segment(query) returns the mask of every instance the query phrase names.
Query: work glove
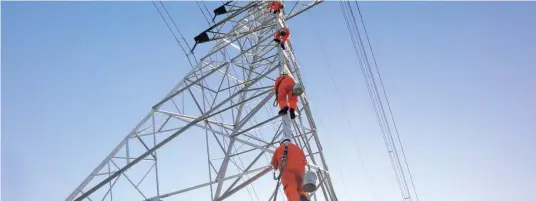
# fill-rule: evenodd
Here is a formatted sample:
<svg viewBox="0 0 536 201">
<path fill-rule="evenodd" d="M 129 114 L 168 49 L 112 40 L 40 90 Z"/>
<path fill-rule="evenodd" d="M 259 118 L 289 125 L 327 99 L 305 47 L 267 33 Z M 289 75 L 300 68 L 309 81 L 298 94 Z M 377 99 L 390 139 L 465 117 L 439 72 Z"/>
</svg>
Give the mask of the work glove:
<svg viewBox="0 0 536 201">
<path fill-rule="evenodd" d="M 280 39 L 276 39 L 278 38 L 274 39 L 274 40 L 276 43 L 280 43 L 281 42 Z"/>
</svg>

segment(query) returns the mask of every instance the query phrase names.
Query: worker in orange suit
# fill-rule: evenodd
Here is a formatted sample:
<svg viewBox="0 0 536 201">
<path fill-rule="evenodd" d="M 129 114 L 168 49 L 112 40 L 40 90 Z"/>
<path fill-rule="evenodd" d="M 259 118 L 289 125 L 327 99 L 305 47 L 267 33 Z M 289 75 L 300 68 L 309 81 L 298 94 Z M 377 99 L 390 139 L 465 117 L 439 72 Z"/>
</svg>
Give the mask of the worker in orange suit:
<svg viewBox="0 0 536 201">
<path fill-rule="evenodd" d="M 283 10 L 284 6 L 281 2 L 277 1 L 274 1 L 270 3 L 268 7 L 270 13 L 275 14 L 279 14 L 282 8 Z"/>
<path fill-rule="evenodd" d="M 290 115 L 291 119 L 294 119 L 296 115 L 295 113 L 298 101 L 298 97 L 295 95 L 294 90 L 296 84 L 295 80 L 291 77 L 284 71 L 282 71 L 279 77 L 275 80 L 275 84 L 274 89 L 276 93 L 276 100 L 280 110 L 278 113 L 280 115 L 286 115 L 290 109 Z M 295 88 L 299 88 L 298 84 Z M 286 102 L 288 98 L 288 103 Z"/>
<path fill-rule="evenodd" d="M 280 44 L 283 50 L 287 49 L 285 47 L 286 42 L 288 39 L 290 35 L 290 31 L 289 28 L 285 27 L 284 27 L 279 30 L 275 32 L 274 41 L 279 44 Z"/>
<path fill-rule="evenodd" d="M 283 189 L 288 201 L 309 201 L 307 195 L 302 188 L 302 175 L 304 174 L 307 163 L 304 152 L 296 145 L 290 142 L 290 139 L 283 139 L 279 147 L 275 151 L 272 157 L 271 164 L 274 169 L 280 171 L 281 177 L 281 182 Z M 287 155 L 284 167 L 281 167 L 285 145 L 287 148 Z"/>
</svg>

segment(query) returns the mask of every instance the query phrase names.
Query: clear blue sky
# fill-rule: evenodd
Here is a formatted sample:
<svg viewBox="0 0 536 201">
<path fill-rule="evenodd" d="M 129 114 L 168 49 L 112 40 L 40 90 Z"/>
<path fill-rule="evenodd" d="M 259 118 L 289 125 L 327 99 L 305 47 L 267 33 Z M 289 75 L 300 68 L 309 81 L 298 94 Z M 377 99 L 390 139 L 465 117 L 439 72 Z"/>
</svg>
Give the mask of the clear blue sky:
<svg viewBox="0 0 536 201">
<path fill-rule="evenodd" d="M 361 8 L 400 132 L 421 200 L 436 201 L 533 201 L 536 187 L 536 69 L 536 3 L 528 2 L 511 3 L 501 2 L 455 2 L 371 3 L 361 3 Z M 62 201 L 136 124 L 185 74 L 189 68 L 182 52 L 151 3 L 96 2 L 88 3 L 56 2 L 2 2 L 2 201 Z M 326 2 L 290 22 L 293 41 L 317 119 L 329 165 L 335 173 L 336 190 L 341 200 L 378 201 L 400 200 L 398 191 L 361 73 L 356 62 L 338 2 Z M 208 26 L 194 2 L 166 2 L 167 7 L 190 42 L 192 37 Z M 342 98 L 338 97 L 329 78 L 316 30 L 318 30 L 337 80 L 338 87 L 343 91 Z M 351 139 L 355 136 L 362 153 L 369 180 L 359 164 Z M 337 98 L 343 101 L 354 128 L 350 131 Z M 256 187 L 257 192 L 271 193 L 273 185 Z M 191 172 L 206 177 L 206 172 Z M 204 200 L 204 195 L 191 200 Z M 316 27 L 312 26 L 311 19 L 315 19 Z M 214 9 L 214 2 L 206 3 Z"/>
</svg>

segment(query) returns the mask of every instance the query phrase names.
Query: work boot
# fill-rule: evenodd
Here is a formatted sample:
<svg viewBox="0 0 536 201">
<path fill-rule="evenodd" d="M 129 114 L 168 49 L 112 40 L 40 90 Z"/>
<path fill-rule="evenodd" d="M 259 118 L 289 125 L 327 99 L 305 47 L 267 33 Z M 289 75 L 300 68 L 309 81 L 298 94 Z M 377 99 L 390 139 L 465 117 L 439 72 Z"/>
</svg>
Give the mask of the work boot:
<svg viewBox="0 0 536 201">
<path fill-rule="evenodd" d="M 280 39 L 276 39 L 278 38 L 274 39 L 274 40 L 276 43 L 280 43 L 281 42 Z"/>
<path fill-rule="evenodd" d="M 290 118 L 293 119 L 296 117 L 295 110 L 292 108 L 290 108 Z"/>
<path fill-rule="evenodd" d="M 280 115 L 286 115 L 289 109 L 289 108 L 290 107 L 286 106 L 285 107 L 281 109 L 278 113 Z"/>
<path fill-rule="evenodd" d="M 301 196 L 300 194 L 300 201 L 309 201 L 309 200 L 306 196 L 302 194 Z"/>
<path fill-rule="evenodd" d="M 285 45 L 281 43 L 281 48 L 284 50 L 286 50 Z"/>
</svg>

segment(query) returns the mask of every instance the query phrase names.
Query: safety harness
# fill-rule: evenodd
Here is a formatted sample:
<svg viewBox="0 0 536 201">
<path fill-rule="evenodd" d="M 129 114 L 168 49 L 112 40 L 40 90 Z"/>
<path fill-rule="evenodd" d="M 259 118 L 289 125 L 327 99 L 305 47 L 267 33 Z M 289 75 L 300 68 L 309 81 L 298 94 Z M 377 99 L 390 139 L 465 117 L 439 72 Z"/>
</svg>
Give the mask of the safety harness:
<svg viewBox="0 0 536 201">
<path fill-rule="evenodd" d="M 286 161 L 288 153 L 288 144 L 285 144 L 284 151 L 283 151 L 281 164 L 279 170 L 279 176 L 276 177 L 276 175 L 275 170 L 273 174 L 274 180 L 277 180 L 276 189 L 275 187 L 274 197 L 273 201 L 276 201 L 277 197 L 277 193 L 280 185 L 282 183 L 280 182 L 286 163 Z"/>
</svg>

